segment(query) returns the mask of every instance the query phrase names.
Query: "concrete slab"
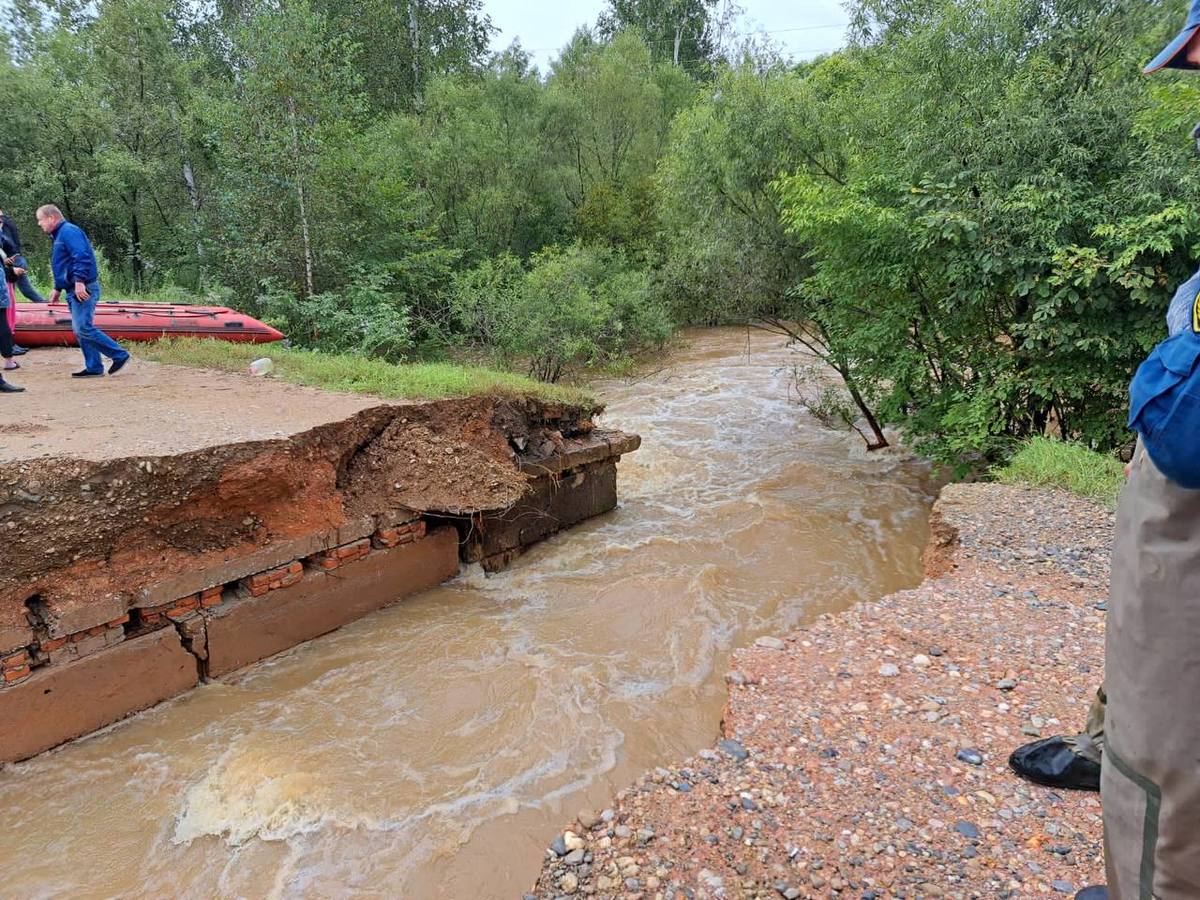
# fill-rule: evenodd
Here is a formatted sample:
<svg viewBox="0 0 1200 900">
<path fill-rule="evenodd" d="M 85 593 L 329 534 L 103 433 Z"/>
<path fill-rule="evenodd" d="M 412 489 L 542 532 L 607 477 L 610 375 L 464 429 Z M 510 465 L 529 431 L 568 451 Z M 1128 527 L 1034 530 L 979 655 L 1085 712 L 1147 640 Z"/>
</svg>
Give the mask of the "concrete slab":
<svg viewBox="0 0 1200 900">
<path fill-rule="evenodd" d="M 16 762 L 101 728 L 194 687 L 199 679 L 197 660 L 182 645 L 176 629 L 168 628 L 125 642 L 69 665 L 45 667 L 24 682 L 0 689 L 0 762 Z"/>
<path fill-rule="evenodd" d="M 445 527 L 432 532 L 423 540 L 371 555 L 337 569 L 334 573 L 310 572 L 300 584 L 255 598 L 248 598 L 214 608 L 207 625 L 208 676 L 219 677 L 331 631 L 415 593 L 439 585 L 458 571 L 458 542 L 456 529 Z"/>
<path fill-rule="evenodd" d="M 503 569 L 525 548 L 557 532 L 615 508 L 618 501 L 616 483 L 617 474 L 615 457 L 604 461 L 590 464 L 569 475 L 537 478 L 525 498 L 503 513 L 485 515 L 483 528 L 473 531 L 472 542 L 464 550 L 464 556 L 469 562 L 481 561 L 488 571 Z"/>
</svg>

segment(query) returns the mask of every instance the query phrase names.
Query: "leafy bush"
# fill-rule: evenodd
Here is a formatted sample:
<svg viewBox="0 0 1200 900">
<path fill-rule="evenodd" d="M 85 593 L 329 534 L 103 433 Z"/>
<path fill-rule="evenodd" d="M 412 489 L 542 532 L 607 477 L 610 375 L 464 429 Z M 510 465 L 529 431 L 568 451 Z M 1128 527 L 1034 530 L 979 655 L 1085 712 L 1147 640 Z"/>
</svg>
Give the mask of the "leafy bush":
<svg viewBox="0 0 1200 900">
<path fill-rule="evenodd" d="M 652 289 L 648 272 L 632 267 L 621 253 L 602 247 L 576 246 L 548 249 L 535 256 L 526 271 L 514 257 L 505 256 L 486 261 L 474 269 L 458 274 L 450 299 L 457 326 L 468 342 L 494 352 L 511 363 L 526 363 L 532 376 L 555 383 L 572 367 L 608 363 L 649 346 L 662 345 L 671 333 L 671 322 L 661 301 Z"/>
<path fill-rule="evenodd" d="M 521 263 L 515 256 L 505 254 L 482 261 L 477 267 L 456 273 L 449 292 L 449 301 L 452 317 L 451 327 L 462 341 L 479 347 L 497 348 L 502 336 L 512 329 L 511 320 L 515 305 L 514 295 L 520 290 L 525 274 Z"/>
<path fill-rule="evenodd" d="M 360 272 L 343 290 L 320 293 L 308 299 L 300 299 L 293 293 L 268 283 L 259 301 L 264 319 L 282 331 L 297 345 L 338 353 L 350 353 L 377 357 L 393 362 L 402 361 L 414 348 L 409 308 L 402 297 L 388 291 L 391 274 L 384 272 Z"/>
</svg>

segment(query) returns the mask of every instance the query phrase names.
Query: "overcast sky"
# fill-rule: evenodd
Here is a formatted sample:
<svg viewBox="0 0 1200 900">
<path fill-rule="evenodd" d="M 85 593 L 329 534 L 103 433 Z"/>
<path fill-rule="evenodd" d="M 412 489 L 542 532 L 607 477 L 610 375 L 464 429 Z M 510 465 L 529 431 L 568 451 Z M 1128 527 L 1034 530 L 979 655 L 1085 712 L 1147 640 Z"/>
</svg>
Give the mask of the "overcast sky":
<svg viewBox="0 0 1200 900">
<path fill-rule="evenodd" d="M 602 0 L 485 0 L 484 7 L 498 31 L 493 43 L 494 49 L 503 49 L 517 38 L 544 72 L 548 62 L 570 39 L 578 26 L 594 24 L 600 11 L 608 5 Z M 768 32 L 770 38 L 795 59 L 803 59 L 843 46 L 847 17 L 840 0 L 739 0 L 745 14 L 736 27 L 737 32 Z"/>
</svg>

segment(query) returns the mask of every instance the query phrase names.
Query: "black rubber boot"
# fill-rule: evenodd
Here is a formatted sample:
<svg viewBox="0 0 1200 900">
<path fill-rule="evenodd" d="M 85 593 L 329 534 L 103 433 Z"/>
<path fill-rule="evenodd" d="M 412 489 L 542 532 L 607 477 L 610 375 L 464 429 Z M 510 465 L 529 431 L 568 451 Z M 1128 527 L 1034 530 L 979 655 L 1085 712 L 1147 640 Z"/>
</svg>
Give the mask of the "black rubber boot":
<svg viewBox="0 0 1200 900">
<path fill-rule="evenodd" d="M 1109 894 L 1105 886 L 1094 886 L 1087 887 L 1079 891 L 1075 896 L 1075 900 L 1108 900 Z"/>
<path fill-rule="evenodd" d="M 1034 783 L 1056 789 L 1090 791 L 1100 791 L 1100 765 L 1075 753 L 1064 737 L 1053 737 L 1019 747 L 1009 758 L 1009 766 L 1018 775 Z"/>
</svg>

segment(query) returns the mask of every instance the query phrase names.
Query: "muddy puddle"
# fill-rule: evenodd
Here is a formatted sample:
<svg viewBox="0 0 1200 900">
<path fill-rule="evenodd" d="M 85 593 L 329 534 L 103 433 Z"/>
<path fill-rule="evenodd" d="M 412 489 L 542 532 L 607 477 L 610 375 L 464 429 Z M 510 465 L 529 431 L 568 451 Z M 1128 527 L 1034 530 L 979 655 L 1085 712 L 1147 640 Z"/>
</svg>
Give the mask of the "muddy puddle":
<svg viewBox="0 0 1200 900">
<path fill-rule="evenodd" d="M 731 648 L 858 601 L 919 583 L 929 497 L 925 468 L 892 456 L 866 460 L 849 437 L 825 431 L 798 409 L 791 386 L 795 356 L 774 337 L 727 329 L 693 332 L 661 370 L 635 383 L 607 382 L 597 386 L 610 407 L 603 423 L 643 434 L 643 449 L 621 462 L 619 510 L 543 544 L 498 576 L 469 570 L 458 580 L 83 741 L 0 772 L 5 838 L 0 844 L 0 894 L 7 897 L 517 897 L 537 876 L 542 850 L 557 828 L 583 807 L 595 809 L 648 768 L 690 755 L 714 741 L 725 696 L 722 678 Z"/>
</svg>

